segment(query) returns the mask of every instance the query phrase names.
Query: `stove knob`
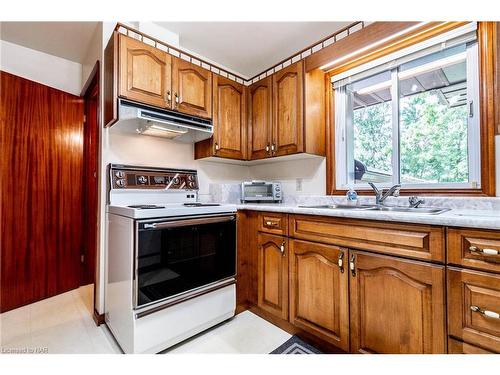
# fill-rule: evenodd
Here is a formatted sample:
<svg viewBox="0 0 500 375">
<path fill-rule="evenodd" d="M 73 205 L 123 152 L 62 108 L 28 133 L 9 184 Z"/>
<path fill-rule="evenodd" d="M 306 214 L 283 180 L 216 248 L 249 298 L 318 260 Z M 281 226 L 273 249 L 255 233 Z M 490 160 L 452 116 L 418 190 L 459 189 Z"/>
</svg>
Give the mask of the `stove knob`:
<svg viewBox="0 0 500 375">
<path fill-rule="evenodd" d="M 147 178 L 144 176 L 139 176 L 137 179 L 140 184 L 145 184 L 147 182 Z"/>
<path fill-rule="evenodd" d="M 180 181 L 179 177 L 174 177 L 172 181 L 174 185 L 178 185 L 180 182 Z"/>
<path fill-rule="evenodd" d="M 125 187 L 125 180 L 123 179 L 120 179 L 116 180 L 116 186 L 121 188 L 124 187 Z"/>
<path fill-rule="evenodd" d="M 192 174 L 188 175 L 187 179 L 189 180 L 187 181 L 194 181 L 195 179 L 194 175 L 190 175 Z"/>
<path fill-rule="evenodd" d="M 191 181 L 188 183 L 188 185 L 190 188 L 194 188 L 196 186 L 195 182 Z"/>
<path fill-rule="evenodd" d="M 115 174 L 116 177 L 121 179 L 125 177 L 125 172 L 123 171 L 116 171 Z"/>
</svg>

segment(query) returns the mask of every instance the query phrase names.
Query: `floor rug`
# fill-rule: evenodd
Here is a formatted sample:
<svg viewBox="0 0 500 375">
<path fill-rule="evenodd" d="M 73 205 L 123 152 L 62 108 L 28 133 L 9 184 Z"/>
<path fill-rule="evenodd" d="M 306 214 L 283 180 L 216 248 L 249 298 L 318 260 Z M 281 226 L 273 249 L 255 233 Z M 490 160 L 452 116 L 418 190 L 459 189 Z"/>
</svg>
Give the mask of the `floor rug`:
<svg viewBox="0 0 500 375">
<path fill-rule="evenodd" d="M 271 354 L 322 354 L 322 352 L 302 340 L 297 336 L 294 335 L 288 340 L 270 353 Z"/>
</svg>

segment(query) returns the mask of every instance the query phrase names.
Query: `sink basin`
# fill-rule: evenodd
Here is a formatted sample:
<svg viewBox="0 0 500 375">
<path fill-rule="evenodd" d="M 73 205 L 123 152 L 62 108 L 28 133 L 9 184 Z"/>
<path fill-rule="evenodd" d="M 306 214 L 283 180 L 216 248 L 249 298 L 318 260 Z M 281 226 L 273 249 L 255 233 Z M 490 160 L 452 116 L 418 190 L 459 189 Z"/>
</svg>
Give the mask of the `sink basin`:
<svg viewBox="0 0 500 375">
<path fill-rule="evenodd" d="M 331 205 L 306 205 L 298 206 L 303 208 L 326 209 L 334 209 L 357 210 L 386 211 L 397 212 L 402 212 L 422 214 L 436 215 L 450 210 L 446 208 L 424 207 L 415 207 L 393 206 L 362 205 L 356 205 L 334 204 Z"/>
<path fill-rule="evenodd" d="M 413 207 L 391 206 L 378 206 L 374 208 L 374 210 L 379 211 L 405 212 L 411 213 L 426 214 L 434 214 L 434 215 L 443 213 L 444 212 L 448 211 L 451 209 L 443 208 L 421 207 Z"/>
<path fill-rule="evenodd" d="M 298 206 L 304 208 L 325 209 L 338 209 L 357 210 L 371 210 L 377 208 L 377 206 L 371 205 L 351 205 L 337 204 L 334 204 L 330 205 L 306 205 Z"/>
</svg>

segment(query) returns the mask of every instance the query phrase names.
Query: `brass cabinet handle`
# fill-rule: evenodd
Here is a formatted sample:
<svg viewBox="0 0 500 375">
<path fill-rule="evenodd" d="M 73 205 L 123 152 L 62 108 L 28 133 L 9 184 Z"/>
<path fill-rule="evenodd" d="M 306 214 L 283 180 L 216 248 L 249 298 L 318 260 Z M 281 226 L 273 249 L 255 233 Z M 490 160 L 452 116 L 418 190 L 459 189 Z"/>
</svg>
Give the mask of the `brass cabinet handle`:
<svg viewBox="0 0 500 375">
<path fill-rule="evenodd" d="M 270 148 L 269 144 L 268 143 L 265 148 L 266 152 L 268 152 L 269 154 Z"/>
<path fill-rule="evenodd" d="M 171 93 L 169 89 L 167 92 L 167 100 L 170 104 L 171 100 Z"/>
<path fill-rule="evenodd" d="M 266 226 L 278 226 L 278 223 L 277 222 L 267 221 L 265 222 Z"/>
<path fill-rule="evenodd" d="M 176 93 L 174 94 L 176 106 L 179 104 L 179 95 Z"/>
<path fill-rule="evenodd" d="M 339 252 L 338 259 L 338 266 L 341 273 L 344 273 L 343 262 L 344 253 L 343 252 Z"/>
<path fill-rule="evenodd" d="M 351 257 L 349 264 L 350 272 L 351 270 L 351 274 L 354 278 L 356 276 L 355 261 L 356 259 L 355 254 L 352 254 Z"/>
<path fill-rule="evenodd" d="M 280 247 L 280 250 L 283 257 L 285 254 L 285 242 L 283 241 Z"/>
<path fill-rule="evenodd" d="M 470 252 L 483 254 L 488 255 L 499 255 L 500 253 L 500 251 L 498 250 L 493 249 L 485 248 L 482 249 L 475 246 L 470 246 L 469 249 Z"/>
<path fill-rule="evenodd" d="M 473 312 L 477 312 L 484 316 L 491 318 L 498 319 L 500 319 L 500 315 L 499 313 L 487 310 L 484 310 L 477 306 L 473 305 L 469 307 Z"/>
<path fill-rule="evenodd" d="M 271 154 L 274 154 L 275 153 L 275 149 L 276 149 L 275 143 L 272 143 L 271 146 Z"/>
<path fill-rule="evenodd" d="M 221 147 L 217 144 L 219 143 L 215 143 L 214 147 L 217 152 L 220 148 Z"/>
</svg>

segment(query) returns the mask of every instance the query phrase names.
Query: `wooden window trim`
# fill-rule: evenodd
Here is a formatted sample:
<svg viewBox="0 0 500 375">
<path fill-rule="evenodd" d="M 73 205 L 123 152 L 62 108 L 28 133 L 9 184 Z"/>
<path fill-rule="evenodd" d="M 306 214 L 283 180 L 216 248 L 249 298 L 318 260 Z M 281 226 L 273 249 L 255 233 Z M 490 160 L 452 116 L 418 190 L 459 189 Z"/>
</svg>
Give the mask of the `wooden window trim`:
<svg viewBox="0 0 500 375">
<path fill-rule="evenodd" d="M 500 133 L 500 110 L 498 103 L 500 64 L 498 60 L 498 52 L 500 48 L 500 23 L 494 22 L 478 22 L 479 75 L 480 85 L 479 95 L 481 116 L 480 121 L 481 147 L 481 189 L 401 189 L 401 195 L 451 195 L 474 196 L 495 196 L 495 132 Z M 388 44 L 335 68 L 328 73 L 329 77 L 376 59 L 465 24 L 460 22 L 443 22 L 439 26 L 434 25 L 428 30 L 395 43 Z M 328 84 L 328 109 L 327 144 L 327 157 L 326 190 L 328 195 L 342 195 L 346 194 L 346 189 L 337 189 L 335 178 L 335 135 L 334 94 L 331 84 Z M 372 190 L 358 190 L 359 195 L 373 195 Z"/>
</svg>

